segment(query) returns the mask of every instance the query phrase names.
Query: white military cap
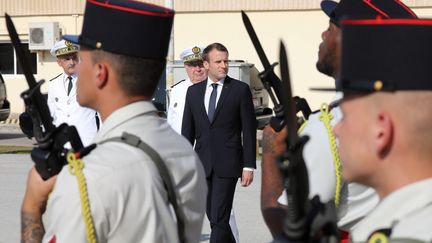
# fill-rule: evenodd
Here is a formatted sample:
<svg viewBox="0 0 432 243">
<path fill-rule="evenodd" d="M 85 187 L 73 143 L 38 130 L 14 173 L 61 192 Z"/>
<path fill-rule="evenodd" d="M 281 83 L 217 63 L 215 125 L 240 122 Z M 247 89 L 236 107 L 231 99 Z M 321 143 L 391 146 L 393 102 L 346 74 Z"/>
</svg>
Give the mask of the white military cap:
<svg viewBox="0 0 432 243">
<path fill-rule="evenodd" d="M 180 58 L 185 64 L 185 62 L 196 61 L 203 61 L 202 54 L 205 47 L 203 46 L 192 46 L 183 50 L 180 54 Z"/>
<path fill-rule="evenodd" d="M 74 53 L 78 52 L 79 48 L 79 46 L 68 41 L 62 40 L 57 42 L 56 42 L 50 52 L 52 56 L 53 55 L 55 57 L 72 53 Z"/>
</svg>

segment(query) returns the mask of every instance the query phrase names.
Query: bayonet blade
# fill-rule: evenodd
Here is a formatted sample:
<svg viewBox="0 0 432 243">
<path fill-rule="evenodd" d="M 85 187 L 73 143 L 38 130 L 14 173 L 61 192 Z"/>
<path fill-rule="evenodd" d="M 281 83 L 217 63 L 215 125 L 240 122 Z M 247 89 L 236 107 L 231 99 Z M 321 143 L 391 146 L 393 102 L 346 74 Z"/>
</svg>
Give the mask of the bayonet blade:
<svg viewBox="0 0 432 243">
<path fill-rule="evenodd" d="M 264 68 L 264 71 L 260 73 L 260 78 L 270 95 L 276 108 L 281 101 L 282 92 L 281 91 L 281 83 L 279 79 L 274 72 L 273 68 L 278 63 L 271 65 L 266 55 L 258 38 L 249 18 L 244 11 L 241 11 L 244 24 L 255 49 Z M 272 91 L 268 90 L 266 83 L 267 84 L 271 85 L 273 89 Z M 275 93 L 277 100 L 270 94 Z"/>
<path fill-rule="evenodd" d="M 283 157 L 283 162 L 281 167 L 284 175 L 284 183 L 286 187 L 288 203 L 288 223 L 285 224 L 285 232 L 290 240 L 294 242 L 303 242 L 308 233 L 306 224 L 308 215 L 308 204 L 309 186 L 308 171 L 303 156 L 303 147 L 308 140 L 307 136 L 298 137 L 297 130 L 296 113 L 294 108 L 295 104 L 292 98 L 292 92 L 288 61 L 285 46 L 281 40 L 280 45 L 279 59 L 280 63 L 281 80 L 283 91 L 283 102 L 284 118 L 288 131 L 288 135 L 286 139 L 287 146 L 287 150 Z"/>
<path fill-rule="evenodd" d="M 25 77 L 28 82 L 30 89 L 36 86 L 36 81 L 31 71 L 31 67 L 28 61 L 29 59 L 28 54 L 29 53 L 24 51 L 24 49 L 21 44 L 18 34 L 15 28 L 10 16 L 7 14 L 5 14 L 6 23 L 7 29 L 16 53 L 18 60 L 22 67 Z"/>
<path fill-rule="evenodd" d="M 19 62 L 21 66 L 28 84 L 30 93 L 34 93 L 33 90 L 41 88 L 39 87 L 44 81 L 37 83 L 32 73 L 32 70 L 29 61 L 29 52 L 24 49 L 22 45 L 15 27 L 10 16 L 5 12 L 6 25 Z M 47 102 L 40 93 L 38 89 L 39 95 L 33 95 L 34 102 L 36 103 L 40 110 L 40 119 L 44 128 L 46 132 L 54 130 L 55 127 L 52 123 L 52 118 L 50 114 Z M 40 139 L 37 135 L 36 140 Z"/>
<path fill-rule="evenodd" d="M 242 19 L 248 33 L 259 57 L 263 65 L 264 69 L 268 70 L 271 66 L 269 61 L 266 55 L 258 38 L 255 31 L 249 18 L 244 11 L 241 11 L 242 15 Z"/>
<path fill-rule="evenodd" d="M 280 63 L 280 67 L 282 87 L 284 91 L 283 100 L 283 104 L 285 118 L 288 131 L 288 146 L 292 146 L 296 144 L 298 139 L 296 122 L 296 118 L 295 107 L 292 97 L 291 81 L 290 79 L 289 68 L 285 46 L 281 40 L 280 45 L 280 57 L 279 55 Z"/>
</svg>

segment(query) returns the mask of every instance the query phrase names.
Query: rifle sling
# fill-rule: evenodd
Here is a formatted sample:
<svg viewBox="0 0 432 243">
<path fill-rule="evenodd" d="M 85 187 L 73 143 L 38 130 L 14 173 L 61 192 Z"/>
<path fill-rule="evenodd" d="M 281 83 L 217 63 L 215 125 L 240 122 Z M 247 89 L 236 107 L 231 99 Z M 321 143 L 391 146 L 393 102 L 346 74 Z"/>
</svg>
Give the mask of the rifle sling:
<svg viewBox="0 0 432 243">
<path fill-rule="evenodd" d="M 131 146 L 136 147 L 140 149 L 149 156 L 154 163 L 157 168 L 160 175 L 163 181 L 165 187 L 167 191 L 169 201 L 173 207 L 177 220 L 177 224 L 179 239 L 181 243 L 185 242 L 184 222 L 184 218 L 180 209 L 178 205 L 172 179 L 166 165 L 163 160 L 157 152 L 151 147 L 147 144 L 143 142 L 140 138 L 129 133 L 123 132 L 122 137 L 116 137 L 110 138 L 98 143 L 101 144 L 108 142 L 118 142 L 125 143 Z"/>
</svg>

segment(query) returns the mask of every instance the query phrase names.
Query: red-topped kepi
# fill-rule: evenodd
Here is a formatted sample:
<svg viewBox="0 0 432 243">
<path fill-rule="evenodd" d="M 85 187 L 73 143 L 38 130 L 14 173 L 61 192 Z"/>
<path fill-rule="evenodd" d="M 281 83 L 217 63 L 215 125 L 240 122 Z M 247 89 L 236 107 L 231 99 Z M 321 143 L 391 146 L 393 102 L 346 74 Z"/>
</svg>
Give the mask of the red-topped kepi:
<svg viewBox="0 0 432 243">
<path fill-rule="evenodd" d="M 154 59 L 165 58 L 167 54 L 174 15 L 174 11 L 160 6 L 132 0 L 87 0 L 84 15 L 84 20 L 81 35 L 77 36 L 65 35 L 63 39 L 94 49 L 99 49 L 110 52 L 130 56 Z"/>
<path fill-rule="evenodd" d="M 341 72 L 336 84 L 336 89 L 345 92 L 366 92 L 412 90 L 432 90 L 432 70 L 430 67 L 430 59 L 432 55 L 432 19 L 368 19 L 364 20 L 342 20 L 342 43 Z"/>
<path fill-rule="evenodd" d="M 330 0 L 323 0 L 321 3 L 321 7 L 324 12 L 329 16 L 331 21 L 335 24 L 339 26 L 339 22 L 346 17 L 353 18 L 374 19 L 378 17 L 385 18 L 417 18 L 416 14 L 404 4 L 399 0 L 342 0 L 338 3 Z"/>
</svg>

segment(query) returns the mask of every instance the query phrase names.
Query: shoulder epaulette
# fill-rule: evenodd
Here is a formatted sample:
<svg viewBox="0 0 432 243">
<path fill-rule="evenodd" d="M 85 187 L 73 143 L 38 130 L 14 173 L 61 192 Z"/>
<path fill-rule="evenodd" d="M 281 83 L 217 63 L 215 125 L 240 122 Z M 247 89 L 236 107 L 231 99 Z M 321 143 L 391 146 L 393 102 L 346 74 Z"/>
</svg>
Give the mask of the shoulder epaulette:
<svg viewBox="0 0 432 243">
<path fill-rule="evenodd" d="M 343 99 L 337 99 L 339 100 L 334 100 L 334 101 L 330 103 L 329 107 L 329 111 L 330 111 L 334 108 L 338 107 L 340 103 L 340 101 Z M 318 109 L 311 112 L 311 114 L 313 114 L 317 113 L 321 111 L 322 110 Z"/>
<path fill-rule="evenodd" d="M 340 102 L 341 102 L 342 98 L 335 100 L 334 101 L 330 103 L 329 108 L 332 109 L 339 106 Z"/>
<path fill-rule="evenodd" d="M 48 81 L 51 81 L 57 78 L 61 75 L 63 74 L 61 72 L 60 74 L 53 78 Z"/>
<path fill-rule="evenodd" d="M 170 87 L 171 89 L 177 85 L 185 81 L 187 79 L 184 79 L 176 83 Z"/>
<path fill-rule="evenodd" d="M 321 111 L 319 110 L 321 109 L 318 109 L 313 111 L 312 110 L 311 114 L 315 114 Z"/>
</svg>

